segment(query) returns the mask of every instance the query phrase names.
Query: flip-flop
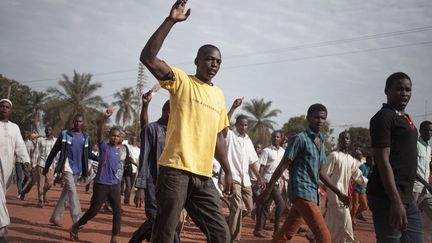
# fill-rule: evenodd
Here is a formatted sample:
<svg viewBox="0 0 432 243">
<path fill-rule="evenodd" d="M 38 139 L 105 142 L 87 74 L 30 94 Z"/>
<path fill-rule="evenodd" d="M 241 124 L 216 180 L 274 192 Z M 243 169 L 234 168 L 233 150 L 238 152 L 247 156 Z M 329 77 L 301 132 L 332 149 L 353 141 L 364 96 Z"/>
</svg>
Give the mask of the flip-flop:
<svg viewBox="0 0 432 243">
<path fill-rule="evenodd" d="M 70 240 L 73 241 L 79 241 L 78 234 L 77 230 L 75 233 L 72 227 L 70 231 L 69 230 L 70 236 Z"/>
</svg>

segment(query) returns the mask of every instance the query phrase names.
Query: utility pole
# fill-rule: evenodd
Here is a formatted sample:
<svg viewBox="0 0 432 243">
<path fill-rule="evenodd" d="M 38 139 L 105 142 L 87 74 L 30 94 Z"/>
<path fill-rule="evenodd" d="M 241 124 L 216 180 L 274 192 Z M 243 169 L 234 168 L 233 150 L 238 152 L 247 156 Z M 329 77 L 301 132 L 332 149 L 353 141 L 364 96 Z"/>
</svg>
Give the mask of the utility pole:
<svg viewBox="0 0 432 243">
<path fill-rule="evenodd" d="M 8 88 L 7 99 L 10 99 L 10 97 L 12 85 L 9 85 Z"/>
</svg>

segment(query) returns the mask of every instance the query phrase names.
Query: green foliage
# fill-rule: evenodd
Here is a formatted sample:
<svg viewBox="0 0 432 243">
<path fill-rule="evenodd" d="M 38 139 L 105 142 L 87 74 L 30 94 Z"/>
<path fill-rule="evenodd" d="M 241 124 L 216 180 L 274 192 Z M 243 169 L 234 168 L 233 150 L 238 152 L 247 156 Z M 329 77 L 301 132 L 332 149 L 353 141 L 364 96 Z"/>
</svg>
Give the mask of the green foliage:
<svg viewBox="0 0 432 243">
<path fill-rule="evenodd" d="M 254 143 L 260 143 L 266 146 L 270 144 L 271 131 L 273 131 L 276 124 L 271 118 L 276 117 L 282 111 L 278 109 L 271 109 L 272 100 L 267 102 L 262 98 L 260 99 L 253 99 L 249 102 L 244 102 L 242 109 L 247 112 L 249 123 L 248 133 Z"/>
<path fill-rule="evenodd" d="M 117 99 L 114 103 L 113 101 L 113 106 L 117 107 L 117 111 L 115 119 L 117 124 L 123 123 L 122 124 L 123 128 L 137 117 L 137 112 L 139 104 L 139 99 L 137 95 L 132 88 L 124 88 L 120 90 L 122 91 L 117 92 L 114 94 L 114 98 Z"/>
<path fill-rule="evenodd" d="M 0 76 L 0 99 L 7 98 L 9 88 L 10 86 L 10 95 L 9 99 L 11 100 L 13 104 L 10 119 L 12 122 L 17 123 L 21 130 L 21 133 L 24 134 L 24 131 L 30 131 L 36 129 L 35 125 L 35 121 L 36 113 L 34 115 L 32 112 L 36 111 L 40 112 L 42 108 L 42 104 L 38 101 L 40 97 L 44 96 L 44 93 L 33 91 L 27 86 L 22 84 L 17 81 Z"/>
<path fill-rule="evenodd" d="M 96 109 L 100 108 L 107 107 L 107 104 L 103 102 L 102 97 L 93 94 L 102 86 L 100 83 L 91 83 L 92 74 L 80 74 L 74 70 L 74 74 L 71 80 L 67 75 L 63 74 L 63 79 L 58 81 L 59 87 L 51 87 L 46 90 L 50 95 L 49 99 L 46 104 L 47 109 L 44 118 L 44 122 L 53 126 L 55 132 L 59 132 L 63 129 L 71 127 L 72 117 L 78 113 L 84 114 L 86 122 L 86 130 L 95 140 L 97 127 L 97 121 L 104 115 Z"/>
<path fill-rule="evenodd" d="M 283 125 L 282 129 L 284 132 L 287 139 L 289 139 L 295 135 L 301 132 L 307 127 L 308 123 L 306 119 L 305 115 L 299 115 L 301 116 L 293 117 L 289 118 L 288 122 Z"/>
<path fill-rule="evenodd" d="M 353 154 L 355 150 L 355 148 L 359 147 L 364 156 L 370 152 L 371 137 L 370 139 L 370 136 L 369 129 L 361 127 L 351 127 L 347 130 L 350 134 L 351 138 L 351 154 Z"/>
</svg>

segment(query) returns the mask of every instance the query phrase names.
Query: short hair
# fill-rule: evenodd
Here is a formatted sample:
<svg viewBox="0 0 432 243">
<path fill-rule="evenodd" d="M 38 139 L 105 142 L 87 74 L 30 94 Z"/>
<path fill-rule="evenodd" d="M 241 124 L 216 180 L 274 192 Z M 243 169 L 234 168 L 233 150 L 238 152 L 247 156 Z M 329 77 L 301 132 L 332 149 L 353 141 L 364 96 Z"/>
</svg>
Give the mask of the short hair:
<svg viewBox="0 0 432 243">
<path fill-rule="evenodd" d="M 72 120 L 74 121 L 79 118 L 82 118 L 84 122 L 85 119 L 84 114 L 80 113 L 78 113 L 74 115 Z"/>
<path fill-rule="evenodd" d="M 164 104 L 162 108 L 162 113 L 167 112 L 171 111 L 170 110 L 170 102 L 168 99 Z"/>
<path fill-rule="evenodd" d="M 427 120 L 422 122 L 421 122 L 420 126 L 420 130 L 425 129 L 427 128 L 425 127 L 432 125 L 432 122 Z"/>
<path fill-rule="evenodd" d="M 120 128 L 119 127 L 115 127 L 115 126 L 111 128 L 109 132 L 109 134 L 112 134 L 112 132 L 117 131 L 121 132 L 120 133 L 120 136 L 122 132 Z"/>
<path fill-rule="evenodd" d="M 278 132 L 282 137 L 283 133 L 281 130 L 276 130 L 272 132 L 271 135 L 272 137 L 276 135 Z"/>
<path fill-rule="evenodd" d="M 215 49 L 220 53 L 219 47 L 218 49 L 216 46 L 210 44 L 206 44 L 202 46 L 198 49 L 197 56 L 197 57 L 202 54 L 209 50 L 210 49 Z"/>
<path fill-rule="evenodd" d="M 347 131 L 341 131 L 343 132 L 339 133 L 338 140 L 339 142 L 346 134 L 350 135 L 351 134 Z"/>
<path fill-rule="evenodd" d="M 248 121 L 248 117 L 245 115 L 241 114 L 236 117 L 235 125 L 239 123 L 241 119 L 242 121 L 244 119 Z"/>
<path fill-rule="evenodd" d="M 410 81 L 411 83 L 411 81 L 410 77 L 406 74 L 402 72 L 396 72 L 392 74 L 387 78 L 385 86 L 385 89 L 389 89 L 397 82 L 401 80 L 406 79 Z"/>
<path fill-rule="evenodd" d="M 326 107 L 324 105 L 317 103 L 312 105 L 308 108 L 307 115 L 307 116 L 311 116 L 315 111 L 321 112 L 325 112 L 328 113 Z"/>
</svg>

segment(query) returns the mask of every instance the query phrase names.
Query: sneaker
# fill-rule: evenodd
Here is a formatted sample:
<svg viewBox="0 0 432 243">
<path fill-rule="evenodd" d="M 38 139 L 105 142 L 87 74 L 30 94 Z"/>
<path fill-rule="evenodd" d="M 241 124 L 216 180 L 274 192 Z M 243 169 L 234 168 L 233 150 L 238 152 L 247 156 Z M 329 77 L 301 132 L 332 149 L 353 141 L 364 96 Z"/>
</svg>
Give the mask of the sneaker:
<svg viewBox="0 0 432 243">
<path fill-rule="evenodd" d="M 253 233 L 254 236 L 260 238 L 267 238 L 268 236 L 265 232 L 261 230 L 257 231 L 255 230 Z"/>
</svg>

